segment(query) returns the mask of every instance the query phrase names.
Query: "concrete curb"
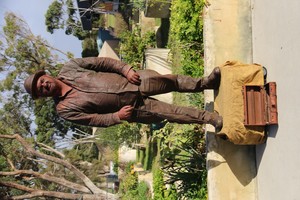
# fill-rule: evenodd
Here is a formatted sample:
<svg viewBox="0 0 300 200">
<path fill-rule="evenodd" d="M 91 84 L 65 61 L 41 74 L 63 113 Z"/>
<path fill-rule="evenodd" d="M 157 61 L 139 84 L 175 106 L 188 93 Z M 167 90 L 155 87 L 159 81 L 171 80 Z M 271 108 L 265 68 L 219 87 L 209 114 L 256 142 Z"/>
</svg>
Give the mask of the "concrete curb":
<svg viewBox="0 0 300 200">
<path fill-rule="evenodd" d="M 211 4 L 207 6 L 204 12 L 204 37 L 205 59 L 205 74 L 209 74 L 213 68 L 222 64 L 229 60 L 238 60 L 245 63 L 252 63 L 252 41 L 251 0 L 240 1 L 238 0 L 216 0 L 208 2 Z M 215 137 L 212 126 L 207 126 L 207 145 L 208 193 L 209 200 L 239 200 L 243 199 L 252 200 L 257 200 L 257 188 L 255 154 L 255 146 L 238 146 Z M 205 93 L 206 110 L 213 110 L 213 106 L 214 96 L 212 90 Z"/>
</svg>

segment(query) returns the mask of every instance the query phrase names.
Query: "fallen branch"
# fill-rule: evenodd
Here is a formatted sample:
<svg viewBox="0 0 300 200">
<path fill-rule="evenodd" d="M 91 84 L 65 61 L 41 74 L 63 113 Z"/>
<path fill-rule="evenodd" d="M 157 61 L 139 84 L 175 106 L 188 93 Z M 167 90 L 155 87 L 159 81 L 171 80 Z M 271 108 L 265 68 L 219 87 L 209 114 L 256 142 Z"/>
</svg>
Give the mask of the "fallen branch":
<svg viewBox="0 0 300 200">
<path fill-rule="evenodd" d="M 15 170 L 17 171 L 9 172 L 0 172 L 0 176 L 8 176 L 25 175 L 29 175 L 45 180 L 62 185 L 71 189 L 79 191 L 85 193 L 90 193 L 90 190 L 87 188 L 83 186 L 67 180 L 63 178 L 58 178 L 50 175 L 44 174 L 43 174 L 29 170 Z"/>
<path fill-rule="evenodd" d="M 43 147 L 43 149 L 54 153 L 58 155 L 59 157 L 64 158 L 65 158 L 65 155 L 62 153 L 56 150 L 49 146 L 42 143 L 37 143 L 38 145 Z"/>
<path fill-rule="evenodd" d="M 76 194 L 60 192 L 50 191 L 41 190 L 37 189 L 33 189 L 16 183 L 8 182 L 4 182 L 0 181 L 0 185 L 21 190 L 26 192 L 30 192 L 27 194 L 16 196 L 5 198 L 8 200 L 20 200 L 33 198 L 38 197 L 53 197 L 63 199 L 78 200 L 76 199 L 89 200 L 101 200 L 105 199 L 110 200 L 115 200 L 116 196 L 112 194 L 107 193 L 103 194 Z"/>
<path fill-rule="evenodd" d="M 106 193 L 106 192 L 100 189 L 84 174 L 74 166 L 68 162 L 64 160 L 48 155 L 41 153 L 33 149 L 21 136 L 17 134 L 11 135 L 4 135 L 0 134 L 0 138 L 13 139 L 15 139 L 19 141 L 24 148 L 25 151 L 29 154 L 33 156 L 36 156 L 61 165 L 73 172 L 77 177 L 81 179 L 86 186 L 93 194 L 101 194 Z"/>
</svg>

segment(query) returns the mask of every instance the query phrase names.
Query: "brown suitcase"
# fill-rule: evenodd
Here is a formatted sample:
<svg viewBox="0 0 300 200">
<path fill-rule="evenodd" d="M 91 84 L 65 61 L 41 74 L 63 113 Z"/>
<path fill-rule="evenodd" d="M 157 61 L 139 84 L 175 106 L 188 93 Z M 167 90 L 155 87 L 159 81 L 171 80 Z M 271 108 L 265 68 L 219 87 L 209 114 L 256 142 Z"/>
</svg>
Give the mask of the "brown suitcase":
<svg viewBox="0 0 300 200">
<path fill-rule="evenodd" d="M 277 98 L 276 89 L 276 82 L 270 82 L 263 86 L 257 85 L 244 85 L 243 88 L 244 110 L 244 126 L 264 126 L 269 125 L 278 124 Z"/>
</svg>

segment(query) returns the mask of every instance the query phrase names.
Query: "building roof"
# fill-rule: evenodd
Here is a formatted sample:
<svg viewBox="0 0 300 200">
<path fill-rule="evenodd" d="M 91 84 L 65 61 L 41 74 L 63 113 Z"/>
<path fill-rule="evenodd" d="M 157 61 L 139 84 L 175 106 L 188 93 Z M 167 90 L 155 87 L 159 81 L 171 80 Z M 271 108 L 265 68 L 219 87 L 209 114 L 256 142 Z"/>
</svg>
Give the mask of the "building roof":
<svg viewBox="0 0 300 200">
<path fill-rule="evenodd" d="M 119 44 L 119 41 L 113 40 L 108 40 L 106 41 L 105 41 L 102 47 L 98 56 L 99 57 L 108 57 L 119 60 L 120 59 L 117 53 L 117 49 Z"/>
</svg>

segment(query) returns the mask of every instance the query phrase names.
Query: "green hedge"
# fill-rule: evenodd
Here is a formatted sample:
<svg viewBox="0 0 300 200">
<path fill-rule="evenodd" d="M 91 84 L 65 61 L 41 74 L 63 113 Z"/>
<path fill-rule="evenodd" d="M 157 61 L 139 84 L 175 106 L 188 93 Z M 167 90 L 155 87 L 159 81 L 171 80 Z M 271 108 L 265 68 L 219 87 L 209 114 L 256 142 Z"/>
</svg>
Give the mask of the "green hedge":
<svg viewBox="0 0 300 200">
<path fill-rule="evenodd" d="M 170 36 L 169 45 L 171 49 L 171 52 L 180 51 L 181 57 L 181 64 L 183 73 L 191 76 L 198 77 L 203 75 L 203 66 L 204 64 L 203 59 L 204 55 L 203 46 L 203 21 L 202 16 L 203 8 L 205 4 L 205 0 L 173 0 L 171 6 L 170 29 Z"/>
</svg>

